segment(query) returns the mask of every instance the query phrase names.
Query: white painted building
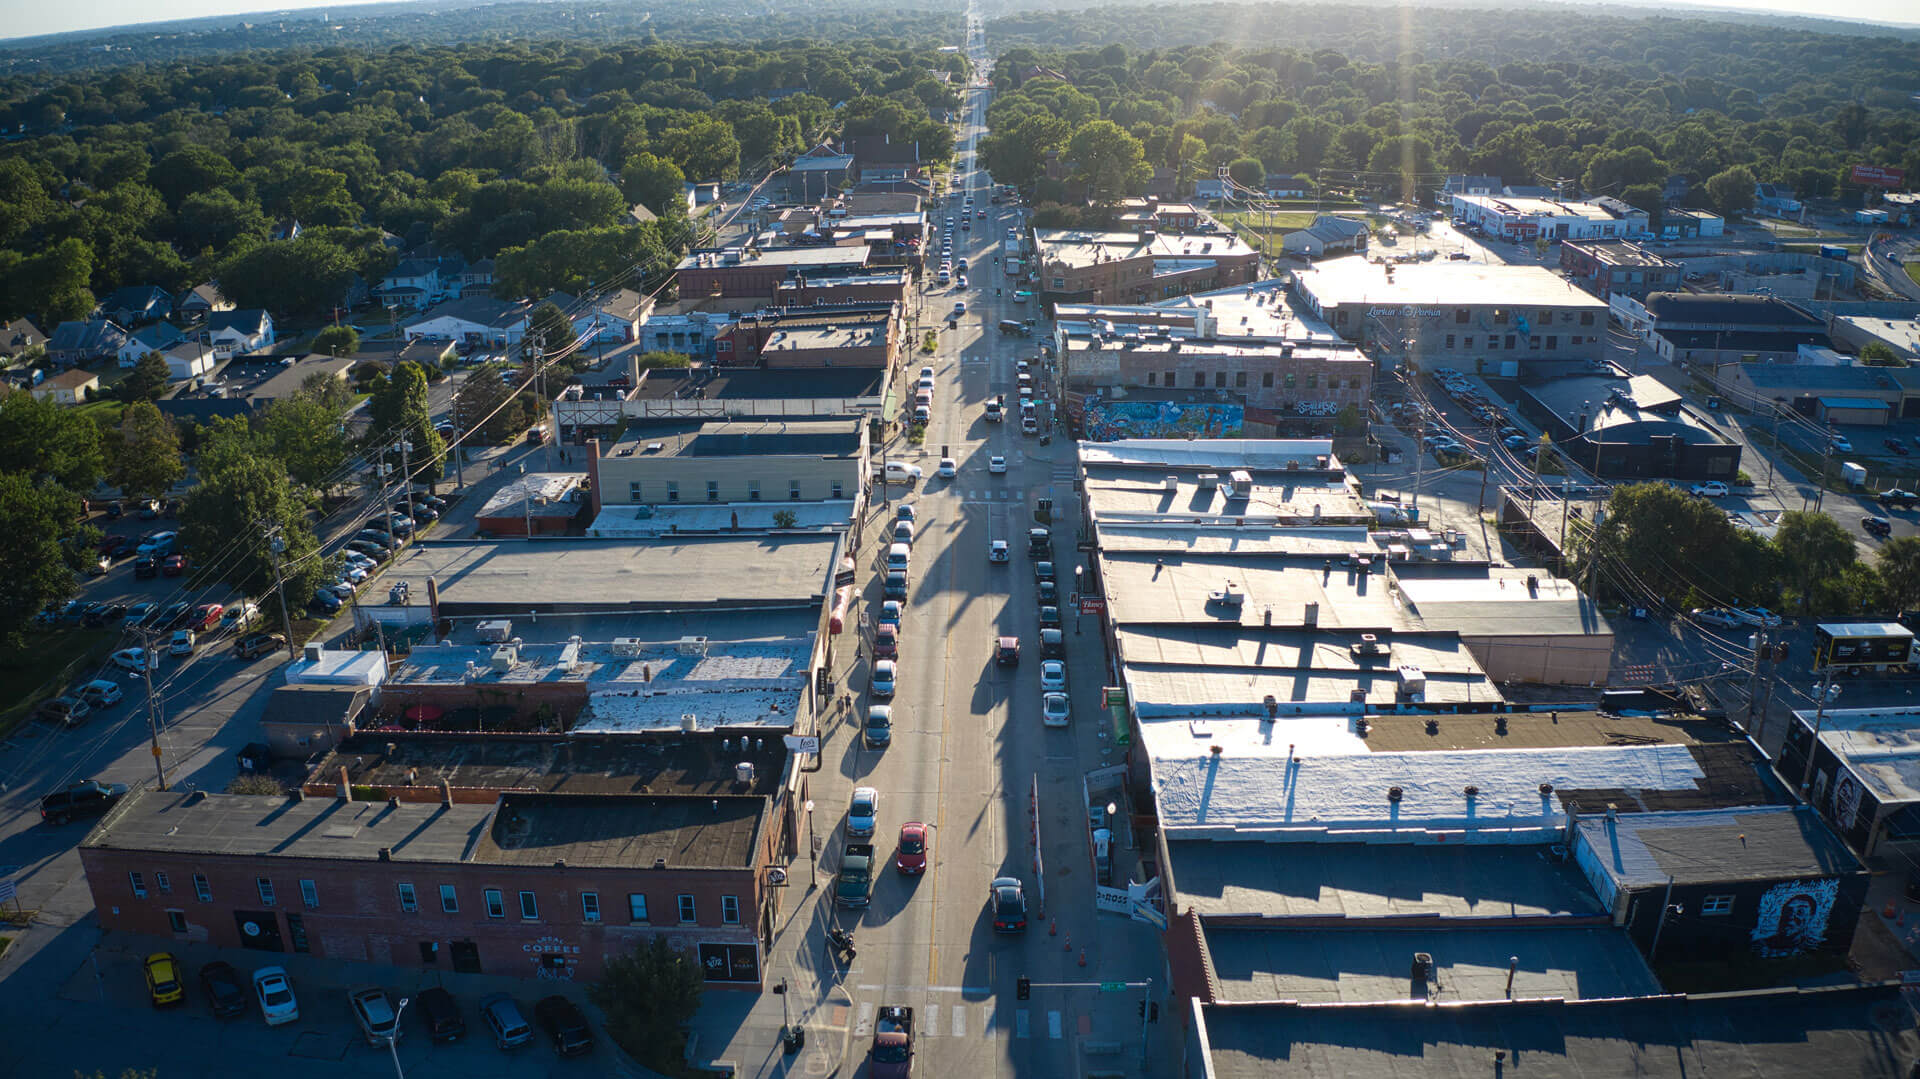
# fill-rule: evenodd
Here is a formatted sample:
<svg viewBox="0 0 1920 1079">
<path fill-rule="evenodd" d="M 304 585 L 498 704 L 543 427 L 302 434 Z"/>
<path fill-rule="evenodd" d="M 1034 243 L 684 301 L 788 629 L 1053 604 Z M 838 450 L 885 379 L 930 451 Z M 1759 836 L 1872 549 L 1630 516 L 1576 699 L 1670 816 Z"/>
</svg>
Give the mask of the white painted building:
<svg viewBox="0 0 1920 1079">
<path fill-rule="evenodd" d="M 1647 214 L 1611 198 L 1583 203 L 1519 196 L 1452 194 L 1452 216 L 1458 221 L 1484 228 L 1489 234 L 1515 240 L 1549 239 L 1638 238 L 1649 232 Z"/>
</svg>

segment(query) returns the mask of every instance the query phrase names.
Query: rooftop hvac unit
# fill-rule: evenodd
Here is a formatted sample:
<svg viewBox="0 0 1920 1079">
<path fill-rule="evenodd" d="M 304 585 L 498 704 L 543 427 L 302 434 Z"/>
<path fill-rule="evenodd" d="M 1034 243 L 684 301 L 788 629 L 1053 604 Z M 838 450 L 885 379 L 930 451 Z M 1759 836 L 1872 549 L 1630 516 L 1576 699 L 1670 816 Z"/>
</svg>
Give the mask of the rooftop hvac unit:
<svg viewBox="0 0 1920 1079">
<path fill-rule="evenodd" d="M 489 655 L 490 666 L 494 671 L 503 673 L 511 670 L 517 661 L 518 655 L 517 649 L 511 645 L 504 645 L 491 651 Z"/>
<path fill-rule="evenodd" d="M 319 644 L 307 643 L 303 648 L 303 657 L 306 661 L 318 663 L 321 660 L 323 651 L 323 646 Z"/>
<path fill-rule="evenodd" d="M 476 628 L 480 640 L 484 642 L 497 643 L 504 643 L 512 637 L 512 624 L 510 620 L 492 620 L 479 623 Z"/>
<path fill-rule="evenodd" d="M 615 656 L 622 657 L 637 657 L 641 652 L 642 644 L 641 639 L 634 637 L 617 637 L 612 640 L 612 651 Z"/>
<path fill-rule="evenodd" d="M 708 637 L 702 636 L 684 636 L 677 641 L 676 650 L 678 654 L 690 656 L 706 656 L 708 648 Z"/>
<path fill-rule="evenodd" d="M 1178 488 L 1178 475 L 1168 475 L 1163 478 L 1162 484 L 1163 490 L 1167 492 L 1175 492 Z"/>
<path fill-rule="evenodd" d="M 1397 670 L 1401 693 L 1411 696 L 1424 693 L 1426 686 L 1425 674 L 1419 666 L 1409 664 L 1400 666 Z"/>
<path fill-rule="evenodd" d="M 1203 487 L 1220 485 L 1220 476 L 1216 473 L 1203 473 L 1198 476 L 1199 484 Z"/>
<path fill-rule="evenodd" d="M 735 765 L 735 781 L 742 785 L 750 785 L 755 781 L 756 768 L 753 762 L 741 762 Z"/>
<path fill-rule="evenodd" d="M 1245 598 L 1245 592 L 1236 589 L 1231 582 L 1226 582 L 1221 590 L 1209 592 L 1208 599 L 1210 603 L 1216 603 L 1227 607 L 1238 608 L 1243 605 Z"/>
<path fill-rule="evenodd" d="M 1230 485 L 1228 489 L 1229 497 L 1249 498 L 1253 482 L 1250 472 L 1243 470 L 1236 470 L 1230 473 Z"/>
<path fill-rule="evenodd" d="M 680 720 L 680 726 L 682 731 L 686 733 L 694 733 L 697 729 L 697 717 L 695 713 L 682 713 Z"/>
</svg>

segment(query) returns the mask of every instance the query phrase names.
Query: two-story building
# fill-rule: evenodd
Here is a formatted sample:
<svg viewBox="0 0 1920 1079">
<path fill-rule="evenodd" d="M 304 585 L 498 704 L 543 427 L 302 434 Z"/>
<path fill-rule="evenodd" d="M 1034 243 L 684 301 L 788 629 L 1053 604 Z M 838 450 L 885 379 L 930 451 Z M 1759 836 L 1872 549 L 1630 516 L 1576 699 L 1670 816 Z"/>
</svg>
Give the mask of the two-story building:
<svg viewBox="0 0 1920 1079">
<path fill-rule="evenodd" d="M 681 300 L 709 297 L 743 297 L 770 301 L 781 283 L 804 276 L 836 276 L 862 272 L 869 264 L 871 251 L 863 242 L 846 246 L 745 247 L 694 251 L 675 267 Z"/>
<path fill-rule="evenodd" d="M 1478 226 L 1493 236 L 1519 241 L 1609 238 L 1636 238 L 1648 233 L 1649 216 L 1644 211 L 1611 197 L 1582 202 L 1528 196 L 1455 194 L 1450 197 L 1453 218 L 1466 224 Z"/>
<path fill-rule="evenodd" d="M 99 316 L 125 326 L 131 327 L 165 318 L 173 311 L 173 301 L 170 294 L 156 286 L 126 286 L 115 290 L 102 301 L 98 310 Z"/>
<path fill-rule="evenodd" d="M 659 419 L 630 421 L 616 442 L 592 444 L 597 451 L 590 464 L 596 514 L 609 506 L 662 506 L 779 503 L 859 503 L 865 489 L 868 425 L 863 417 L 843 416 L 813 419 Z"/>
<path fill-rule="evenodd" d="M 719 333 L 715 343 L 715 362 L 720 365 L 776 368 L 822 368 L 845 367 L 891 369 L 899 355 L 903 325 L 898 304 L 868 302 L 826 306 L 769 308 L 743 315 Z"/>
<path fill-rule="evenodd" d="M 1235 235 L 1219 233 L 1185 234 L 1153 231 L 1117 232 L 1080 229 L 1036 229 L 1033 235 L 1041 297 L 1045 303 L 1142 303 L 1256 281 L 1259 276 L 1260 254 Z"/>
<path fill-rule="evenodd" d="M 263 309 L 246 309 L 215 312 L 209 315 L 204 328 L 207 343 L 212 345 L 217 355 L 223 358 L 249 353 L 272 345 L 275 339 L 274 323 L 270 314 Z"/>
<path fill-rule="evenodd" d="M 1670 261 L 1635 243 L 1616 239 L 1571 241 L 1561 245 L 1559 264 L 1584 288 L 1604 300 L 1618 292 L 1643 301 L 1650 292 L 1679 290 L 1682 286 L 1683 270 L 1677 263 Z"/>
<path fill-rule="evenodd" d="M 49 361 L 58 366 L 78 366 L 115 356 L 128 340 L 127 332 L 118 324 L 108 319 L 93 319 L 84 321 L 68 321 L 58 325 L 46 344 Z"/>
</svg>

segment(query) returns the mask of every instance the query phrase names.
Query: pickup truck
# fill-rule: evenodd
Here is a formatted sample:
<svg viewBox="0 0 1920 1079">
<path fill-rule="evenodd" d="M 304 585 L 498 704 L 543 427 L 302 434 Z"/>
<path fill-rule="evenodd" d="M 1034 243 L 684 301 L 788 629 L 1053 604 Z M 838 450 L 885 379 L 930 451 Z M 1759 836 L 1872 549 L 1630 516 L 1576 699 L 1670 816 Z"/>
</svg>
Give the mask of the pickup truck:
<svg viewBox="0 0 1920 1079">
<path fill-rule="evenodd" d="M 874 853 L 873 845 L 869 843 L 850 843 L 845 846 L 835 887 L 835 899 L 840 906 L 862 908 L 869 906 Z"/>
<path fill-rule="evenodd" d="M 887 1005 L 879 1008 L 876 1017 L 875 1030 L 869 1054 L 871 1076 L 875 1079 L 908 1079 L 912 1072 L 913 1054 L 913 1009 L 907 1006 Z"/>
<path fill-rule="evenodd" d="M 996 395 L 985 402 L 985 419 L 990 422 L 1000 422 L 1004 420 L 1005 414 L 1004 395 Z"/>
</svg>

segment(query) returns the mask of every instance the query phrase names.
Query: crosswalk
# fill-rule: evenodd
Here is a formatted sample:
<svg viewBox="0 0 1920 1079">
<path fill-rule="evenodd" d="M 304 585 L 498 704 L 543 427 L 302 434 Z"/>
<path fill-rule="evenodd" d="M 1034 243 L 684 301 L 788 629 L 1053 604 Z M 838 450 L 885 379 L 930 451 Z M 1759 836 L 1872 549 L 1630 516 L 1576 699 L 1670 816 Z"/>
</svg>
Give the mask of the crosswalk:
<svg viewBox="0 0 1920 1079">
<path fill-rule="evenodd" d="M 1008 1029 L 1003 1024 L 1004 1016 L 1011 1015 L 1011 1035 L 1015 1040 L 1033 1038 L 1035 1025 L 1033 1011 L 1025 1006 L 1006 1009 L 998 1002 L 965 1001 L 952 1004 L 952 993 L 962 991 L 957 987 L 922 988 L 916 993 L 890 991 L 881 986 L 862 986 L 861 990 L 874 993 L 877 997 L 858 1003 L 851 1035 L 857 1042 L 872 1037 L 878 999 L 883 998 L 890 1003 L 908 1003 L 914 1008 L 916 1036 L 927 1038 L 969 1038 L 992 1041 Z M 1047 1040 L 1062 1040 L 1070 1028 L 1085 1034 L 1091 1030 L 1091 1017 L 1084 1013 L 1069 1013 L 1055 1008 L 1042 1011 L 1041 1019 Z"/>
</svg>

